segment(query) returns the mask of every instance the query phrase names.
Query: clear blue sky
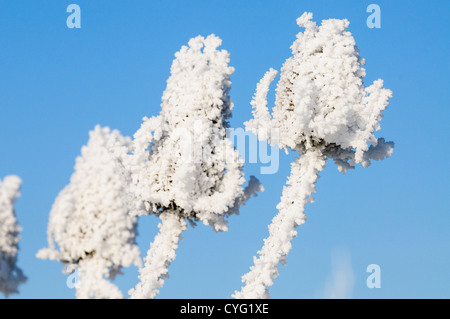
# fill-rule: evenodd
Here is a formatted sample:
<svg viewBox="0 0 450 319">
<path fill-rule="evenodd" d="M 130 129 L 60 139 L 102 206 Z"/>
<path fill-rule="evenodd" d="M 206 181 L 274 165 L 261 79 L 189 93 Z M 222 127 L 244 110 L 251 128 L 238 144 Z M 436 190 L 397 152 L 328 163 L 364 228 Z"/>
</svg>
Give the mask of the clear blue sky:
<svg viewBox="0 0 450 319">
<path fill-rule="evenodd" d="M 366 59 L 367 84 L 380 77 L 394 94 L 378 135 L 396 142 L 393 157 L 364 169 L 360 167 L 342 176 L 331 162 L 322 174 L 317 186 L 316 201 L 305 209 L 309 220 L 301 227 L 285 266 L 270 291 L 273 298 L 322 298 L 324 288 L 332 273 L 331 255 L 342 249 L 349 253 L 355 280 L 352 298 L 450 298 L 450 224 L 449 169 L 449 68 L 450 44 L 449 1 L 201 1 L 128 1 L 84 0 L 14 1 L 0 0 L 0 177 L 17 173 L 23 180 L 22 196 L 16 204 L 18 220 L 23 229 L 18 264 L 29 278 L 14 298 L 74 298 L 74 290 L 68 288 L 60 263 L 35 259 L 36 252 L 45 246 L 48 215 L 56 195 L 69 181 L 75 159 L 88 138 L 88 131 L 98 124 L 120 130 L 124 135 L 132 135 L 139 127 L 143 116 L 157 115 L 174 53 L 193 36 L 214 33 L 222 38 L 224 48 L 231 52 L 231 65 L 235 67 L 231 93 L 235 105 L 231 126 L 240 128 L 251 116 L 250 102 L 257 82 L 270 67 L 279 69 L 290 53 L 290 47 L 299 29 L 294 21 L 305 11 L 312 11 L 316 21 L 329 18 L 347 18 L 362 56 Z M 159 298 L 227 298 L 241 286 L 240 278 L 252 264 L 252 259 L 268 234 L 267 227 L 274 215 L 293 157 L 280 152 L 280 169 L 276 175 L 260 175 L 258 164 L 246 164 L 246 175 L 255 175 L 264 183 L 266 191 L 243 207 L 240 216 L 231 217 L 229 233 L 214 233 L 210 228 L 201 225 L 186 232 Z M 138 243 L 144 256 L 156 231 L 157 217 L 140 218 Z M 368 29 L 366 8 L 371 2 L 381 6 L 381 29 Z M 81 29 L 68 29 L 66 7 L 74 2 L 81 7 Z M 381 289 L 368 289 L 366 266 L 374 263 L 381 266 Z M 131 267 L 116 281 L 124 293 L 137 283 L 137 269 Z"/>
</svg>

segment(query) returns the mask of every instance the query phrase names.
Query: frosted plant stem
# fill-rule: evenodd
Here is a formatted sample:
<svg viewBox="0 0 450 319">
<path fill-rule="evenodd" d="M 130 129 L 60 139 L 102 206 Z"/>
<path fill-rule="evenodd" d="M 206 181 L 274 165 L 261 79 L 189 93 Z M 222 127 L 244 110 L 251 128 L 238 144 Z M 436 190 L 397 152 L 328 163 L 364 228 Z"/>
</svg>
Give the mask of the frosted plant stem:
<svg viewBox="0 0 450 319">
<path fill-rule="evenodd" d="M 79 262 L 79 281 L 76 286 L 76 295 L 77 299 L 90 299 L 94 298 L 99 299 L 123 299 L 123 295 L 119 288 L 105 278 L 105 268 L 102 264 L 103 260 L 99 260 L 94 257 L 85 259 Z"/>
<path fill-rule="evenodd" d="M 184 218 L 173 212 L 168 211 L 160 214 L 161 223 L 157 226 L 160 230 L 158 234 L 151 245 L 146 258 L 144 267 L 140 271 L 139 277 L 140 281 L 135 288 L 130 290 L 131 299 L 152 299 L 159 294 L 159 289 L 163 286 L 165 278 L 168 278 L 168 269 L 171 263 L 176 257 L 175 251 L 178 247 L 182 232 L 187 229 L 187 224 Z"/>
<path fill-rule="evenodd" d="M 297 234 L 296 227 L 302 224 L 306 221 L 306 217 L 304 213 L 304 208 L 307 203 L 312 200 L 311 196 L 315 191 L 315 184 L 319 176 L 318 174 L 325 167 L 326 161 L 321 149 L 313 148 L 301 155 L 291 166 L 291 174 L 287 182 L 288 186 L 284 187 L 280 203 L 276 206 L 279 212 L 274 218 L 269 228 L 269 237 L 264 240 L 264 244 L 262 248 L 258 253 L 259 257 L 254 257 L 254 266 L 251 267 L 249 272 L 242 277 L 242 280 L 245 284 L 240 291 L 236 291 L 233 297 L 239 299 L 264 299 L 269 298 L 269 294 L 268 289 L 278 275 L 278 263 L 285 264 L 285 260 L 292 246 L 291 241 Z"/>
</svg>

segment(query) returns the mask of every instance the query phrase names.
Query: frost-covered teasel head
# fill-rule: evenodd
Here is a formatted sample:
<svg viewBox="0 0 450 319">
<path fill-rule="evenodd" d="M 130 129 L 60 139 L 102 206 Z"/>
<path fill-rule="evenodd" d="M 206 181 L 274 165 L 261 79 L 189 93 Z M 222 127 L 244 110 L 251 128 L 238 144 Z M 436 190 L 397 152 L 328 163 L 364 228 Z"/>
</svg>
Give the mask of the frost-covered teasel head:
<svg viewBox="0 0 450 319">
<path fill-rule="evenodd" d="M 5 177 L 3 181 L 0 180 L 0 290 L 6 297 L 14 293 L 18 293 L 18 286 L 27 280 L 21 269 L 17 267 L 18 244 L 20 239 L 20 234 L 21 228 L 18 224 L 15 214 L 14 205 L 15 200 L 20 196 L 21 179 L 17 176 L 11 175 Z"/>
<path fill-rule="evenodd" d="M 66 264 L 78 265 L 80 269 L 81 284 L 77 291 L 77 298 L 121 298 L 120 290 L 104 278 L 112 278 L 119 272 L 121 267 L 127 267 L 133 264 L 140 266 L 140 253 L 135 241 L 137 233 L 137 218 L 129 213 L 127 190 L 130 180 L 123 168 L 122 160 L 130 149 L 131 139 L 121 135 L 119 131 L 97 126 L 91 131 L 88 144 L 82 148 L 81 155 L 76 159 L 75 170 L 68 185 L 62 190 L 56 199 L 51 210 L 48 228 L 48 236 L 49 248 L 39 251 L 38 257 L 58 260 Z"/>
<path fill-rule="evenodd" d="M 222 42 L 215 34 L 205 37 L 199 36 L 190 40 L 188 46 L 184 46 L 175 55 L 166 89 L 163 95 L 160 116 L 145 118 L 141 128 L 135 133 L 133 159 L 134 164 L 133 177 L 137 185 L 135 192 L 139 200 L 144 203 L 148 212 L 155 213 L 174 212 L 193 221 L 200 220 L 218 231 L 227 229 L 225 217 L 238 198 L 243 196 L 242 185 L 245 181 L 242 173 L 243 163 L 231 140 L 226 137 L 226 130 L 233 106 L 229 93 L 231 83 L 230 76 L 234 70 L 229 64 L 229 52 L 217 49 Z"/>
<path fill-rule="evenodd" d="M 375 80 L 372 85 L 365 87 L 363 80 L 365 75 L 364 60 L 360 56 L 353 37 L 347 28 L 350 23 L 346 20 L 333 19 L 323 20 L 319 27 L 312 19 L 312 13 L 304 13 L 297 21 L 299 26 L 305 28 L 304 32 L 298 32 L 297 38 L 291 46 L 292 56 L 286 60 L 281 70 L 280 78 L 276 90 L 275 105 L 271 116 L 267 108 L 267 94 L 270 84 L 278 73 L 272 69 L 268 71 L 258 85 L 252 104 L 254 108 L 254 118 L 246 123 L 246 127 L 258 135 L 271 126 L 279 129 L 279 148 L 288 148 L 302 152 L 306 149 L 317 147 L 337 148 L 353 153 L 349 167 L 356 163 L 368 164 L 363 153 L 369 150 L 369 144 L 376 146 L 378 142 L 374 135 L 374 131 L 379 129 L 383 110 L 388 106 L 388 100 L 392 95 L 391 91 L 383 88 L 383 80 Z"/>
</svg>

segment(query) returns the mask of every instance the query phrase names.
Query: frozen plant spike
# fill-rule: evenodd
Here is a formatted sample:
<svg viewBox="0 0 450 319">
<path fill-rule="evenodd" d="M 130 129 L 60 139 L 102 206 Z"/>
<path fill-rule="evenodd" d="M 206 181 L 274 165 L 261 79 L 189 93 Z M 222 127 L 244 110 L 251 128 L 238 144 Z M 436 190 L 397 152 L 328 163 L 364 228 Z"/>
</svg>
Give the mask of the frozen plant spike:
<svg viewBox="0 0 450 319">
<path fill-rule="evenodd" d="M 11 175 L 5 177 L 3 181 L 0 180 L 0 291 L 7 297 L 11 294 L 18 293 L 18 286 L 27 280 L 21 269 L 17 267 L 18 244 L 20 239 L 19 233 L 21 229 L 17 222 L 15 214 L 14 205 L 15 200 L 20 196 L 21 179 L 17 176 Z"/>
<path fill-rule="evenodd" d="M 319 27 L 312 19 L 312 13 L 304 13 L 297 21 L 299 26 L 305 28 L 304 33 L 300 32 L 291 47 L 292 56 L 283 64 L 276 90 L 275 103 L 271 114 L 267 106 L 267 94 L 271 83 L 277 75 L 277 71 L 270 69 L 259 82 L 252 102 L 253 118 L 246 123 L 246 129 L 251 131 L 261 139 L 277 145 L 281 148 L 297 151 L 300 156 L 292 165 L 289 179 L 277 208 L 279 212 L 269 227 L 270 234 L 256 257 L 249 273 L 243 276 L 244 288 L 234 293 L 234 298 L 269 298 L 268 288 L 278 275 L 278 263 L 284 263 L 291 246 L 291 240 L 297 235 L 296 227 L 305 221 L 304 207 L 312 198 L 319 172 L 325 167 L 327 157 L 334 160 L 340 171 L 345 172 L 359 164 L 365 167 L 370 166 L 370 159 L 381 160 L 392 155 L 394 142 L 385 142 L 383 138 L 376 139 L 373 132 L 380 129 L 379 122 L 392 94 L 390 90 L 384 89 L 382 79 L 365 88 L 363 80 L 366 72 L 363 67 L 364 61 L 360 56 L 353 37 L 348 30 L 349 21 L 334 19 L 324 20 Z M 273 141 L 265 132 L 275 129 L 279 131 L 278 141 Z"/>
<path fill-rule="evenodd" d="M 53 205 L 50 215 L 48 230 L 48 238 L 49 248 L 39 250 L 37 257 L 61 261 L 65 266 L 70 265 L 78 267 L 80 279 L 79 285 L 75 285 L 77 298 L 83 299 L 92 298 L 102 299 L 111 298 L 123 298 L 122 293 L 109 279 L 114 279 L 122 267 L 128 267 L 132 265 L 141 266 L 140 253 L 135 241 L 137 233 L 137 217 L 130 214 L 129 200 L 127 196 L 127 190 L 131 179 L 124 167 L 124 161 L 131 146 L 131 139 L 121 135 L 119 131 L 97 126 L 91 131 L 88 144 L 82 148 L 81 155 L 76 159 L 75 169 L 69 184 L 60 192 Z"/>
<path fill-rule="evenodd" d="M 221 43 L 221 39 L 214 35 L 206 37 L 199 36 L 192 39 L 175 54 L 166 88 L 162 96 L 161 111 L 157 117 L 145 118 L 141 127 L 134 136 L 134 150 L 130 162 L 134 185 L 133 191 L 138 203 L 136 209 L 140 214 L 156 214 L 161 218 L 160 231 L 151 245 L 146 258 L 144 268 L 140 270 L 140 282 L 129 292 L 132 298 L 155 298 L 168 275 L 168 267 L 174 259 L 181 235 L 187 226 L 186 221 L 194 224 L 199 221 L 211 226 L 216 231 L 224 231 L 228 230 L 227 219 L 231 214 L 237 214 L 240 206 L 252 195 L 263 188 L 256 179 L 252 179 L 246 191 L 241 187 L 245 182 L 243 171 L 243 162 L 232 142 L 226 135 L 226 130 L 233 106 L 229 93 L 231 86 L 230 76 L 235 70 L 229 66 L 229 52 L 217 49 Z"/>
<path fill-rule="evenodd" d="M 319 28 L 311 19 L 313 14 L 305 13 L 296 22 L 305 29 L 304 33 L 299 33 L 296 40 L 291 47 L 292 55 L 283 65 L 276 91 L 275 105 L 271 116 L 267 107 L 267 94 L 270 83 L 274 80 L 277 71 L 270 69 L 258 85 L 252 104 L 254 117 L 246 123 L 247 129 L 258 135 L 262 129 L 276 128 L 280 130 L 280 139 L 278 143 L 280 148 L 305 149 L 318 145 L 334 145 L 343 149 L 356 151 L 355 163 L 361 163 L 364 152 L 368 150 L 368 144 L 376 144 L 377 140 L 372 133 L 380 128 L 379 123 L 382 117 L 382 111 L 388 106 L 388 100 L 392 95 L 392 91 L 382 88 L 383 80 L 378 80 L 368 87 L 364 87 L 363 80 L 365 75 L 364 60 L 359 57 L 359 51 L 351 34 L 347 29 L 349 21 L 333 19 L 324 20 Z"/>
</svg>

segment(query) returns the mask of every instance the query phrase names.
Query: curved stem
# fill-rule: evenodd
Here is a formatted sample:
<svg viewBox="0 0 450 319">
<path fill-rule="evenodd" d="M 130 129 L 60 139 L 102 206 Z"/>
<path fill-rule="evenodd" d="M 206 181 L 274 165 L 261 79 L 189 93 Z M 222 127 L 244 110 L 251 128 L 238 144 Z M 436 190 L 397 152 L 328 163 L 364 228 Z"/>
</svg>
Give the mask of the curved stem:
<svg viewBox="0 0 450 319">
<path fill-rule="evenodd" d="M 161 223 L 157 226 L 160 230 L 158 234 L 151 245 L 146 258 L 144 267 L 140 271 L 139 277 L 140 281 L 135 288 L 128 291 L 132 299 L 152 299 L 159 293 L 159 289 L 164 285 L 164 281 L 168 276 L 168 269 L 171 263 L 176 257 L 175 251 L 178 247 L 182 232 L 187 229 L 187 225 L 185 219 L 172 212 L 167 211 L 160 214 Z"/>
<path fill-rule="evenodd" d="M 269 139 L 268 133 L 272 128 L 272 116 L 267 106 L 267 96 L 269 89 L 270 85 L 273 81 L 277 74 L 277 71 L 273 69 L 268 70 L 263 77 L 257 85 L 256 91 L 254 96 L 251 102 L 252 108 L 253 118 L 248 121 L 244 123 L 247 131 L 248 130 L 257 135 L 260 140 L 265 140 Z"/>
<path fill-rule="evenodd" d="M 319 176 L 318 174 L 325 167 L 326 161 L 321 149 L 315 148 L 307 151 L 291 165 L 291 174 L 287 183 L 289 185 L 284 187 L 280 203 L 276 206 L 279 212 L 272 221 L 272 223 L 269 227 L 269 237 L 264 240 L 264 244 L 262 248 L 258 253 L 259 257 L 254 257 L 254 266 L 251 267 L 249 272 L 242 277 L 242 280 L 245 284 L 240 291 L 236 291 L 233 297 L 240 299 L 256 299 L 269 298 L 268 289 L 278 275 L 278 263 L 285 264 L 285 260 L 292 246 L 291 241 L 297 235 L 296 226 L 303 224 L 306 220 L 306 216 L 304 213 L 304 207 L 311 200 L 311 196 L 315 191 L 315 184 Z"/>
</svg>

